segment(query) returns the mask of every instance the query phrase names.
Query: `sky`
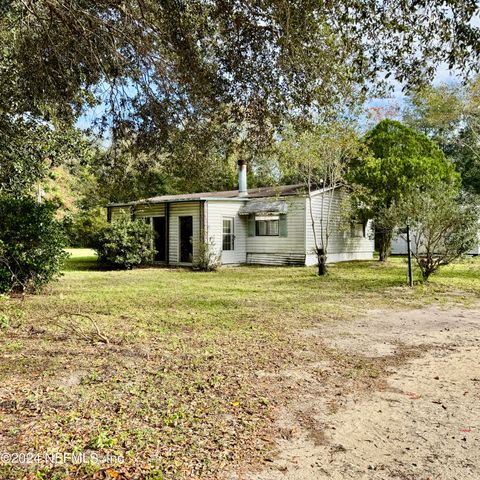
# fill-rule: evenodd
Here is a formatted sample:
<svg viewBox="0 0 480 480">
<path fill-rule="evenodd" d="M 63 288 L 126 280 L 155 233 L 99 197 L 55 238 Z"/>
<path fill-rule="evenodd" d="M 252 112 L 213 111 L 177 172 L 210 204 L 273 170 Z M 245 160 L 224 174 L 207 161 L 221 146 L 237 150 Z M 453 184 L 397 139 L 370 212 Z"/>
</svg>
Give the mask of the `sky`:
<svg viewBox="0 0 480 480">
<path fill-rule="evenodd" d="M 390 98 L 379 98 L 373 99 L 366 103 L 365 107 L 380 107 L 385 108 L 397 106 L 401 109 L 405 106 L 406 96 L 402 91 L 401 85 L 397 82 L 394 82 L 394 89 Z M 462 80 L 460 76 L 454 71 L 449 70 L 447 63 L 439 65 L 434 79 L 432 83 L 434 86 L 445 83 L 450 84 L 460 83 Z M 474 16 L 471 22 L 471 26 L 480 27 L 480 16 Z"/>
<path fill-rule="evenodd" d="M 407 97 L 403 91 L 402 93 L 402 86 L 397 82 L 393 82 L 393 90 L 391 94 L 388 98 L 374 98 L 365 103 L 365 108 L 378 107 L 386 109 L 392 107 L 397 107 L 401 110 L 405 105 Z M 461 81 L 460 77 L 453 72 L 449 70 L 447 64 L 441 64 L 438 69 L 432 84 L 436 86 L 444 83 L 451 84 L 459 83 Z"/>
</svg>

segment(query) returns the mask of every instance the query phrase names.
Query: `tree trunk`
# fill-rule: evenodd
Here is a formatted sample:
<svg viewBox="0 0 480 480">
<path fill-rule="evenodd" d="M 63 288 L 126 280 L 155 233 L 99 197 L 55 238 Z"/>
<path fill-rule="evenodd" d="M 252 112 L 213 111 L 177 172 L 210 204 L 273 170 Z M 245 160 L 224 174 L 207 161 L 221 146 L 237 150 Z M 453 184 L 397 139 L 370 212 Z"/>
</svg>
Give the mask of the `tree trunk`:
<svg viewBox="0 0 480 480">
<path fill-rule="evenodd" d="M 326 256 L 323 249 L 319 249 L 317 253 L 318 265 L 318 276 L 322 276 L 326 275 L 327 271 L 326 260 Z"/>
<path fill-rule="evenodd" d="M 380 262 L 385 262 L 390 255 L 391 251 L 391 245 L 393 234 L 393 232 L 389 230 L 389 231 L 382 230 L 377 232 L 378 237 L 379 259 Z"/>
<path fill-rule="evenodd" d="M 424 257 L 426 258 L 422 258 L 417 262 L 421 270 L 422 276 L 424 282 L 427 282 L 430 276 L 434 273 L 437 268 L 434 263 L 430 255 L 427 253 L 428 254 Z"/>
</svg>

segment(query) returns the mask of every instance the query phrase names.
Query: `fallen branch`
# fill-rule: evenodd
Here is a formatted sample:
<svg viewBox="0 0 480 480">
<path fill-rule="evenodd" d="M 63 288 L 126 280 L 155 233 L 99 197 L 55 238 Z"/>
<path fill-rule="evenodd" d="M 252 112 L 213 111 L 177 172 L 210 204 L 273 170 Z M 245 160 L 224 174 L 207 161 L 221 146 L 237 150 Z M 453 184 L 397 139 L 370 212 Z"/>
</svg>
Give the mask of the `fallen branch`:
<svg viewBox="0 0 480 480">
<path fill-rule="evenodd" d="M 88 315 L 79 313 L 64 312 L 57 315 L 52 319 L 52 323 L 65 330 L 67 330 L 67 326 L 71 330 L 78 336 L 83 339 L 90 342 L 95 342 L 99 341 L 104 343 L 108 345 L 110 344 L 108 337 L 103 333 L 101 331 L 98 325 L 94 319 Z M 63 317 L 79 317 L 88 319 L 94 328 L 94 331 L 86 332 L 81 328 L 77 325 L 76 325 L 71 321 L 66 325 L 56 320 Z"/>
</svg>

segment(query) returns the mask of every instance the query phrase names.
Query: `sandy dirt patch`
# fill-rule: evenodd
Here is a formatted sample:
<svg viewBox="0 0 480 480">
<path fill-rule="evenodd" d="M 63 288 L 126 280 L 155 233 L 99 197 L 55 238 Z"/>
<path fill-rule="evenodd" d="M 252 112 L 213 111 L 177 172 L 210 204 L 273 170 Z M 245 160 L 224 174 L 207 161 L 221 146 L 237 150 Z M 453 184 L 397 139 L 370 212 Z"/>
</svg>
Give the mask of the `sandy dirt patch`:
<svg viewBox="0 0 480 480">
<path fill-rule="evenodd" d="M 311 362 L 280 373 L 295 391 L 295 396 L 277 412 L 276 454 L 265 459 L 264 466 L 247 466 L 244 470 L 234 472 L 229 478 L 255 480 L 390 479 L 433 480 L 474 479 L 480 477 L 480 308 L 471 309 L 431 307 L 427 309 L 398 312 L 373 311 L 363 318 L 347 322 L 323 324 L 302 334 L 320 338 L 332 351 L 331 361 Z"/>
</svg>

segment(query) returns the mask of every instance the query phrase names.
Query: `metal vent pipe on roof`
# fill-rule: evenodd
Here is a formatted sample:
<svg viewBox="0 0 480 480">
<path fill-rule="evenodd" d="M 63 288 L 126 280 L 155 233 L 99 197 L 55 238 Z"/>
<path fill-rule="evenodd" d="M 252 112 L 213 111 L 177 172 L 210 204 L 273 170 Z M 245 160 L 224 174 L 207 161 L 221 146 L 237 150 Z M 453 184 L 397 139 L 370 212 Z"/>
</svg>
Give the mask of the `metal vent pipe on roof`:
<svg viewBox="0 0 480 480">
<path fill-rule="evenodd" d="M 239 193 L 242 197 L 242 195 L 246 195 L 248 194 L 247 185 L 247 164 L 245 160 L 238 160 L 237 165 L 238 163 L 238 187 Z"/>
</svg>

